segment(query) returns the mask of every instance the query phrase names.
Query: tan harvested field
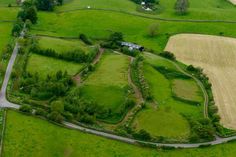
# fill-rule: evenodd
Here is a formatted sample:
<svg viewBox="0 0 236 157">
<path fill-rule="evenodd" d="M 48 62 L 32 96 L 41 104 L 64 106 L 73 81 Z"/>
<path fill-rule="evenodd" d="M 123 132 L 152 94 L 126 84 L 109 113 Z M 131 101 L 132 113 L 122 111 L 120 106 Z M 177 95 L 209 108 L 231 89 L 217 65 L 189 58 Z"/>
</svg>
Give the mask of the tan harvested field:
<svg viewBox="0 0 236 157">
<path fill-rule="evenodd" d="M 232 4 L 236 5 L 236 0 L 229 0 Z"/>
<path fill-rule="evenodd" d="M 215 101 L 219 109 L 219 113 L 221 117 L 221 122 L 224 126 L 229 128 L 236 129 L 236 39 L 232 38 L 213 36 L 208 35 L 186 34 L 179 34 L 171 37 L 165 49 L 167 51 L 169 51 L 175 54 L 178 60 L 179 60 L 186 64 L 192 64 L 203 68 L 205 73 L 208 75 L 212 84 L 212 88 Z"/>
</svg>

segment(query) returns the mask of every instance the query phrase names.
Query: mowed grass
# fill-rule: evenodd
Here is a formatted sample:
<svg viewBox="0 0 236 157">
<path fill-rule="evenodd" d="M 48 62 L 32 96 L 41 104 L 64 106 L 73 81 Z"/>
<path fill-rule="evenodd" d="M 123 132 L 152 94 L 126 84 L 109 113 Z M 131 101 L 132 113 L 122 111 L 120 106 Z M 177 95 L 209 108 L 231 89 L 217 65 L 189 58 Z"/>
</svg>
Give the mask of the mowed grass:
<svg viewBox="0 0 236 157">
<path fill-rule="evenodd" d="M 74 75 L 78 73 L 81 69 L 84 66 L 82 65 L 77 63 L 62 61 L 64 60 L 60 60 L 49 57 L 47 57 L 35 54 L 31 54 L 28 60 L 27 67 L 27 71 L 33 74 L 37 72 L 42 78 L 45 78 L 49 73 L 49 75 L 56 74 L 57 71 L 61 70 L 62 72 L 67 71 L 69 75 Z"/>
<path fill-rule="evenodd" d="M 176 96 L 182 99 L 196 102 L 200 102 L 199 103 L 203 101 L 203 98 L 202 93 L 200 89 L 197 85 L 195 81 L 191 80 L 175 79 L 172 83 L 172 90 L 175 96 Z"/>
<path fill-rule="evenodd" d="M 104 138 L 89 134 L 83 133 L 79 131 L 75 130 L 66 129 L 48 122 L 34 117 L 28 116 L 18 113 L 14 111 L 8 111 L 6 127 L 4 139 L 3 156 L 6 157 L 40 157 L 44 156 L 51 157 L 76 157 L 80 156 L 87 157 L 109 157 L 113 156 L 132 157 L 200 157 L 204 157 L 208 154 L 213 157 L 234 157 L 236 153 L 236 142 L 234 142 L 206 148 L 187 149 L 167 150 L 160 150 L 144 148 Z"/>
<path fill-rule="evenodd" d="M 118 112 L 122 109 L 126 94 L 126 89 L 128 85 L 128 72 L 129 60 L 127 56 L 117 54 L 105 53 L 102 57 L 96 69 L 85 81 L 81 88 L 81 94 L 83 98 L 93 101 L 106 108 L 106 109 L 110 109 L 114 112 Z"/>
<path fill-rule="evenodd" d="M 182 140 L 180 139 L 185 139 L 189 136 L 190 132 L 189 126 L 188 123 L 184 117 L 179 114 L 172 109 L 168 106 L 164 107 L 160 107 L 155 108 L 155 107 L 151 105 L 147 105 L 147 108 L 143 109 L 137 116 L 135 119 L 133 126 L 140 130 L 142 129 L 145 130 L 150 133 L 154 136 L 160 136 L 177 139 Z"/>
<path fill-rule="evenodd" d="M 78 34 L 83 33 L 87 35 L 92 38 L 106 38 L 111 32 L 123 32 L 125 40 L 138 43 L 150 49 L 155 49 L 153 50 L 159 51 L 163 50 L 166 44 L 170 34 L 174 34 L 186 32 L 198 33 L 207 34 L 214 34 L 218 35 L 221 31 L 227 36 L 236 37 L 236 33 L 235 24 L 213 23 L 196 23 L 174 22 L 167 22 L 139 17 L 134 16 L 121 13 L 117 13 L 106 11 L 85 10 L 83 11 L 78 11 L 67 13 L 60 14 L 52 13 L 39 12 L 38 16 L 39 16 L 38 24 L 33 27 L 32 33 L 46 34 L 60 36 L 78 36 Z M 154 23 L 159 23 L 159 29 L 157 37 L 149 37 L 147 33 L 149 26 Z M 128 19 L 124 23 L 124 19 Z"/>
<path fill-rule="evenodd" d="M 61 53 L 76 50 L 83 50 L 84 52 L 88 52 L 89 50 L 89 49 L 84 43 L 79 40 L 67 40 L 55 38 L 47 37 L 40 37 L 38 38 L 39 46 L 40 48 L 45 49 L 52 49 L 56 51 L 57 53 Z"/>
<path fill-rule="evenodd" d="M 163 137 L 182 139 L 187 138 L 190 132 L 188 121 L 181 115 L 186 115 L 191 116 L 194 118 L 203 118 L 203 105 L 196 106 L 177 100 L 173 98 L 172 88 L 172 84 L 171 80 L 169 80 L 152 66 L 163 66 L 176 71 L 176 67 L 170 62 L 165 59 L 150 53 L 144 53 L 145 61 L 143 69 L 144 75 L 149 85 L 152 96 L 153 95 L 154 99 L 157 103 L 157 105 L 150 107 L 141 111 L 137 116 L 134 121 L 133 126 L 138 130 L 144 129 L 154 136 L 165 136 Z M 192 84 L 195 86 L 197 84 Z"/>
</svg>

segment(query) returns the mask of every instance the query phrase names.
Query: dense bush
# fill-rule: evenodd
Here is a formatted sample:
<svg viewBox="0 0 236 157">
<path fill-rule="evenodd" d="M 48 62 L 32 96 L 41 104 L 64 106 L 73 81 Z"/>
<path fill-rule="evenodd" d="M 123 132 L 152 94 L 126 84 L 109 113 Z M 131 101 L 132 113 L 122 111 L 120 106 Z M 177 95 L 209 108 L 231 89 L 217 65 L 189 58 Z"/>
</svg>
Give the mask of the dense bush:
<svg viewBox="0 0 236 157">
<path fill-rule="evenodd" d="M 176 60 L 176 58 L 173 53 L 167 51 L 163 51 L 165 52 L 160 53 L 160 57 L 161 56 L 168 59 L 172 60 Z"/>
<path fill-rule="evenodd" d="M 23 74 L 25 75 L 21 78 L 19 83 L 21 88 L 21 92 L 23 92 L 27 94 L 30 94 L 31 97 L 36 99 L 45 100 L 51 98 L 55 96 L 63 96 L 65 95 L 67 90 L 73 85 L 73 82 L 69 75 L 68 76 L 67 72 L 61 73 L 63 72 L 59 71 L 55 74 L 57 75 L 48 75 L 46 79 L 44 80 L 39 79 L 38 73 L 36 73 L 33 75 L 29 73 Z"/>
<path fill-rule="evenodd" d="M 92 45 L 92 43 L 90 39 L 88 39 L 88 37 L 84 34 L 80 34 L 79 38 L 86 44 L 88 45 Z"/>
<path fill-rule="evenodd" d="M 23 21 L 19 19 L 20 20 L 16 20 L 18 21 L 14 24 L 12 31 L 12 35 L 16 37 L 20 36 L 20 34 L 22 30 L 24 25 Z"/>
<path fill-rule="evenodd" d="M 116 49 L 120 47 L 120 42 L 123 41 L 123 34 L 119 32 L 115 32 L 113 33 L 112 33 L 109 37 L 107 41 L 103 42 L 99 45 L 101 45 L 101 47 L 113 49 Z"/>
<path fill-rule="evenodd" d="M 32 113 L 32 107 L 28 105 L 24 105 L 20 106 L 19 110 L 22 112 L 28 113 Z"/>
<path fill-rule="evenodd" d="M 32 46 L 30 50 L 31 52 L 42 55 L 56 58 L 61 59 L 68 61 L 72 61 L 78 63 L 88 63 L 93 61 L 93 60 L 96 56 L 99 50 L 97 49 L 99 48 L 94 48 L 93 50 L 88 53 L 84 52 L 83 50 L 79 49 L 74 50 L 62 53 L 57 53 L 55 50 L 51 49 L 47 49 L 43 50 L 36 46 Z"/>
<path fill-rule="evenodd" d="M 152 100 L 153 98 L 151 94 L 149 86 L 147 82 L 144 77 L 143 72 L 143 58 L 139 56 L 137 56 L 131 65 L 131 75 L 132 79 L 134 82 L 139 88 L 141 92 L 143 97 L 144 97 L 144 99 L 148 100 Z"/>
<path fill-rule="evenodd" d="M 38 108 L 35 110 L 35 115 L 41 116 L 45 117 L 47 114 L 47 113 L 44 109 Z"/>
<path fill-rule="evenodd" d="M 143 130 L 141 130 L 138 132 L 133 134 L 133 136 L 134 138 L 142 140 L 147 141 L 151 140 L 151 138 L 150 134 L 146 131 L 142 129 Z"/>
<path fill-rule="evenodd" d="M 122 47 L 121 50 L 121 52 L 127 55 L 135 57 L 136 56 L 141 52 L 137 50 L 129 50 L 129 48 L 127 47 Z"/>
<path fill-rule="evenodd" d="M 197 119 L 189 118 L 188 119 L 191 127 L 191 131 L 192 133 L 190 139 L 193 142 L 198 142 L 200 140 L 209 140 L 209 141 L 214 139 L 215 137 L 214 138 L 215 133 L 215 130 L 210 120 L 210 119 L 205 118 L 196 120 Z"/>
<path fill-rule="evenodd" d="M 188 10 L 189 5 L 189 1 L 187 0 L 177 0 L 175 4 L 175 10 L 177 14 L 182 15 L 186 14 Z"/>
<path fill-rule="evenodd" d="M 54 121 L 58 123 L 61 123 L 64 119 L 64 118 L 59 112 L 55 111 L 52 112 L 48 114 L 48 119 Z"/>
<path fill-rule="evenodd" d="M 185 79 L 189 79 L 192 78 L 178 71 L 171 69 L 166 68 L 168 67 L 158 66 L 154 66 L 154 67 L 157 71 L 161 73 L 168 79 L 174 79 L 178 78 Z"/>
<path fill-rule="evenodd" d="M 22 19 L 24 22 L 28 19 L 29 20 L 34 24 L 36 23 L 38 18 L 37 15 L 37 11 L 35 6 L 33 2 L 31 1 L 24 1 L 22 5 L 22 10 L 20 11 L 19 12 L 17 16 L 17 17 Z"/>
<path fill-rule="evenodd" d="M 53 11 L 55 6 L 57 5 L 61 5 L 63 4 L 63 0 L 35 0 L 36 4 L 38 10 L 49 11 Z"/>
</svg>

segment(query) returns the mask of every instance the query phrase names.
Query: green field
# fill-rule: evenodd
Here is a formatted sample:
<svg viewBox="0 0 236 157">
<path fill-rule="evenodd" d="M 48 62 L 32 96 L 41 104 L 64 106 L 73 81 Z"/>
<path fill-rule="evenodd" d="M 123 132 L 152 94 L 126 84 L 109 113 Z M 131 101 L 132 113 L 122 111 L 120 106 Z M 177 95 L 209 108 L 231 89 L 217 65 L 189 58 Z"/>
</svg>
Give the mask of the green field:
<svg viewBox="0 0 236 157">
<path fill-rule="evenodd" d="M 107 37 L 111 32 L 121 32 L 124 34 L 125 40 L 135 42 L 145 46 L 145 47 L 159 51 L 163 50 L 167 42 L 169 35 L 181 33 L 191 33 L 212 34 L 219 35 L 220 32 L 223 32 L 225 36 L 230 36 L 235 37 L 236 35 L 235 24 L 213 23 L 199 23 L 177 22 L 166 22 L 138 17 L 121 13 L 116 13 L 108 11 L 103 11 L 85 10 L 83 11 L 79 11 L 68 13 L 59 14 L 51 13 L 40 12 L 38 16 L 39 16 L 39 21 L 37 25 L 33 28 L 32 33 L 46 34 L 60 36 L 77 36 L 81 33 L 85 34 L 92 38 L 102 38 Z M 156 37 L 149 37 L 147 34 L 148 27 L 154 23 L 158 23 L 160 26 L 158 34 Z M 125 19 L 130 19 L 125 22 L 122 21 Z M 74 21 L 80 21 L 75 23 Z"/>
<path fill-rule="evenodd" d="M 1 51 L 0 55 L 1 54 L 3 49 L 10 40 L 11 38 L 11 33 L 12 23 L 0 23 L 0 33 L 1 31 L 0 36 L 0 53 Z"/>
<path fill-rule="evenodd" d="M 8 111 L 7 118 L 6 129 L 5 133 L 3 155 L 5 157 L 33 157 L 40 157 L 45 156 L 52 157 L 65 156 L 76 157 L 80 156 L 87 157 L 99 156 L 104 157 L 118 156 L 127 157 L 192 157 L 205 157 L 207 153 L 212 157 L 234 157 L 236 153 L 236 142 L 214 146 L 207 148 L 186 149 L 172 150 L 159 150 L 143 148 L 136 146 L 131 145 L 112 140 L 107 139 L 88 134 L 82 133 L 78 131 L 67 129 L 51 124 L 46 121 L 36 118 L 28 116 L 23 115 L 19 113 L 12 111 Z"/>
<path fill-rule="evenodd" d="M 67 71 L 69 75 L 74 75 L 78 73 L 81 69 L 84 66 L 82 65 L 77 63 L 67 62 L 65 61 L 52 58 L 39 55 L 35 54 L 31 54 L 28 60 L 27 69 L 27 71 L 33 74 L 37 72 L 38 72 L 41 77 L 44 78 L 49 74 L 54 74 L 58 71 L 60 70 L 63 71 Z"/>
<path fill-rule="evenodd" d="M 166 59 L 160 57 L 149 53 L 145 53 L 144 56 L 146 60 L 144 64 L 144 75 L 149 85 L 152 94 L 157 104 L 153 106 L 143 110 L 139 113 L 135 119 L 133 126 L 138 130 L 143 129 L 147 131 L 151 134 L 155 136 L 165 136 L 163 137 L 182 139 L 188 137 L 190 130 L 188 122 L 181 114 L 189 115 L 195 118 L 199 118 L 203 117 L 203 105 L 198 106 L 189 104 L 182 101 L 177 100 L 173 98 L 172 87 L 172 81 L 168 79 L 161 73 L 153 67 L 165 67 L 172 70 L 178 71 L 174 65 Z M 194 80 L 183 80 L 184 84 L 191 82 L 191 87 L 190 91 L 195 95 L 195 87 L 198 88 L 196 82 L 192 82 Z M 200 102 L 204 98 L 201 96 L 197 97 Z M 193 102 L 192 97 L 190 98 Z M 183 93 L 184 97 L 186 95 Z M 183 92 L 181 89 L 177 89 L 180 90 Z"/>
<path fill-rule="evenodd" d="M 178 79 L 174 79 L 172 83 L 172 90 L 175 96 L 180 98 L 186 100 L 197 102 L 202 102 L 203 100 L 202 94 L 200 89 L 197 85 L 195 81 L 191 80 L 186 80 Z"/>
<path fill-rule="evenodd" d="M 118 113 L 123 109 L 123 105 L 125 100 L 126 95 L 127 97 L 128 75 L 128 71 L 129 61 L 127 56 L 117 54 L 105 53 L 101 60 L 97 66 L 95 72 L 94 72 L 86 79 L 81 88 L 81 94 L 84 99 L 90 100 L 95 102 L 107 109 L 109 109 L 113 112 L 118 112 Z"/>
<path fill-rule="evenodd" d="M 171 18 L 176 19 L 215 19 L 236 20 L 235 16 L 236 12 L 235 7 L 230 3 L 226 0 L 204 0 L 206 1 L 191 0 L 190 3 L 189 11 L 188 15 L 184 16 L 179 16 L 175 14 L 174 6 L 176 1 L 177 0 L 160 0 L 160 7 L 159 14 L 154 15 L 150 14 L 146 14 L 146 16 L 153 17 Z M 137 7 L 139 6 L 129 0 L 95 0 L 97 1 L 89 0 L 73 0 L 68 2 L 64 5 L 62 7 L 58 7 L 56 11 L 65 11 L 77 9 L 86 8 L 89 6 L 93 9 L 110 9 L 118 11 L 124 11 L 141 15 L 145 15 L 143 13 L 139 12 L 137 12 Z M 224 10 L 224 14 L 221 14 L 222 10 Z"/>
<path fill-rule="evenodd" d="M 15 20 L 16 18 L 17 12 L 18 14 L 19 9 L 14 7 L 10 8 L 6 7 L 1 7 L 1 2 L 0 4 L 0 20 Z"/>
<path fill-rule="evenodd" d="M 84 43 L 79 40 L 67 40 L 55 38 L 47 37 L 40 37 L 38 38 L 39 46 L 42 49 L 52 49 L 56 51 L 58 53 L 62 53 L 75 50 L 83 50 L 84 52 L 88 52 L 89 50 L 89 49 Z"/>
</svg>

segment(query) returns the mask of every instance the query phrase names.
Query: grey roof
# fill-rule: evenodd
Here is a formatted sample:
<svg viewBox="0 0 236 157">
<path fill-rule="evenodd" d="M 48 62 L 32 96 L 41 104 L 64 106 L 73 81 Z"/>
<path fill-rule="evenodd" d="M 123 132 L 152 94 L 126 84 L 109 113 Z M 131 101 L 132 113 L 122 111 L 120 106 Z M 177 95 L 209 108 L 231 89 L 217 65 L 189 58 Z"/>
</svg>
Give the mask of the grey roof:
<svg viewBox="0 0 236 157">
<path fill-rule="evenodd" d="M 141 46 L 133 43 L 127 42 L 121 42 L 122 47 L 123 46 L 126 46 L 131 47 L 135 49 L 139 49 L 143 47 Z"/>
</svg>

